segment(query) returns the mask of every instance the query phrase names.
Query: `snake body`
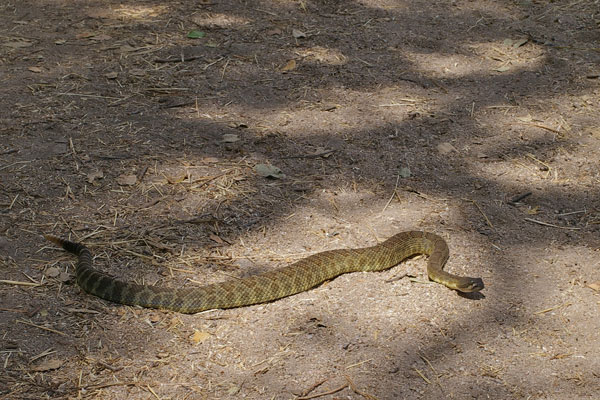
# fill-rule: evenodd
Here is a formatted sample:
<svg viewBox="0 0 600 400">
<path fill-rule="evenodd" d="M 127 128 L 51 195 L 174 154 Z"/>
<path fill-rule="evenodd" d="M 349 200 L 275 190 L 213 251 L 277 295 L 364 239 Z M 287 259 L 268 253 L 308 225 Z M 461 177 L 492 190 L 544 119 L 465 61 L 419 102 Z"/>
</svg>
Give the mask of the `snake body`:
<svg viewBox="0 0 600 400">
<path fill-rule="evenodd" d="M 76 276 L 77 282 L 84 291 L 103 299 L 122 304 L 170 310 L 183 313 L 195 313 L 206 310 L 232 308 L 271 301 L 302 292 L 345 273 L 359 271 L 379 271 L 393 267 L 408 257 L 417 254 L 425 254 L 429 256 L 427 270 L 429 278 L 452 289 L 464 292 L 475 292 L 485 288 L 481 278 L 462 277 L 443 271 L 443 267 L 449 256 L 448 247 L 444 239 L 434 233 L 415 231 L 399 233 L 376 246 L 354 249 L 343 249 L 327 251 L 315 254 L 284 267 L 259 275 L 193 288 L 167 288 L 124 282 L 95 269 L 92 264 L 92 255 L 88 248 L 81 244 L 62 239 L 52 235 L 45 235 L 46 239 L 77 255 Z"/>
</svg>

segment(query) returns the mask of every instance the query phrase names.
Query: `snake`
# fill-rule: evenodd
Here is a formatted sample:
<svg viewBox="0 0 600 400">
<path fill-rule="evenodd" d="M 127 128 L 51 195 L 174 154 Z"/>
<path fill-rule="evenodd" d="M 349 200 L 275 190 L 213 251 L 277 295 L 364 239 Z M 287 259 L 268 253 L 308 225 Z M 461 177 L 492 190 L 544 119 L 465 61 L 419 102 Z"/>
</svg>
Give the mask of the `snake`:
<svg viewBox="0 0 600 400">
<path fill-rule="evenodd" d="M 193 288 L 172 288 L 137 284 L 120 280 L 94 268 L 92 263 L 93 257 L 89 249 L 82 244 L 63 239 L 53 235 L 44 235 L 46 239 L 54 243 L 63 249 L 78 256 L 75 272 L 78 285 L 86 292 L 103 299 L 120 304 L 167 310 L 190 314 L 207 310 L 234 308 L 273 301 L 308 290 L 345 273 L 361 271 L 382 271 L 397 265 L 406 258 L 419 254 L 428 255 L 427 272 L 429 279 L 459 292 L 478 292 L 484 288 L 483 279 L 454 275 L 442 270 L 449 256 L 448 245 L 443 238 L 434 233 L 419 231 L 400 232 L 375 246 L 361 248 L 332 250 L 316 253 L 289 265 L 256 275 Z"/>
</svg>

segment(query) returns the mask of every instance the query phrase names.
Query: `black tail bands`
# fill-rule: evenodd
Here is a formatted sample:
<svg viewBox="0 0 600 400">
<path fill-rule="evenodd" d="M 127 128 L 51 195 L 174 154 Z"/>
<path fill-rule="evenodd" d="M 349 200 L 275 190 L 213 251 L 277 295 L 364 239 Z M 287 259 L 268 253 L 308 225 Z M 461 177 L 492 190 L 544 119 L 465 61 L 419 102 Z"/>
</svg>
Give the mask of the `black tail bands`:
<svg viewBox="0 0 600 400">
<path fill-rule="evenodd" d="M 51 235 L 47 234 L 43 236 L 48 240 L 60 246 L 65 250 L 78 256 L 78 261 L 76 265 L 76 277 L 78 285 L 85 291 L 106 300 L 118 302 L 124 304 L 129 304 L 134 305 L 138 303 L 127 302 L 127 299 L 122 299 L 122 293 L 127 291 L 135 285 L 122 282 L 102 272 L 95 270 L 92 265 L 92 255 L 88 248 L 81 244 L 73 242 Z"/>
</svg>

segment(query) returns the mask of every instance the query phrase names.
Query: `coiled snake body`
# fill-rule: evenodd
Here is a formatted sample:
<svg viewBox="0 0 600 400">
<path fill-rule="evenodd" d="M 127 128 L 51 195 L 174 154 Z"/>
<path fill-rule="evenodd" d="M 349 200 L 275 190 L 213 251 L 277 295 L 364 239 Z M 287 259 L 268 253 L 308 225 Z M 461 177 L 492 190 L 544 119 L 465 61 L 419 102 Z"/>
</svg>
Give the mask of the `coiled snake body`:
<svg viewBox="0 0 600 400">
<path fill-rule="evenodd" d="M 416 254 L 425 254 L 429 256 L 427 270 L 429 278 L 452 289 L 464 292 L 475 292 L 484 288 L 483 279 L 457 276 L 441 270 L 449 256 L 448 247 L 444 239 L 433 233 L 415 231 L 399 233 L 375 246 L 356 249 L 343 249 L 327 251 L 315 254 L 284 267 L 262 274 L 241 279 L 227 281 L 195 288 L 167 288 L 136 284 L 119 280 L 93 268 L 91 252 L 82 244 L 69 241 L 50 235 L 44 235 L 47 239 L 57 244 L 66 250 L 77 255 L 76 278 L 79 285 L 84 291 L 104 299 L 122 304 L 170 310 L 183 313 L 194 313 L 211 309 L 232 308 L 271 301 L 302 292 L 345 273 L 359 271 L 379 271 L 393 267 L 406 258 Z"/>
</svg>

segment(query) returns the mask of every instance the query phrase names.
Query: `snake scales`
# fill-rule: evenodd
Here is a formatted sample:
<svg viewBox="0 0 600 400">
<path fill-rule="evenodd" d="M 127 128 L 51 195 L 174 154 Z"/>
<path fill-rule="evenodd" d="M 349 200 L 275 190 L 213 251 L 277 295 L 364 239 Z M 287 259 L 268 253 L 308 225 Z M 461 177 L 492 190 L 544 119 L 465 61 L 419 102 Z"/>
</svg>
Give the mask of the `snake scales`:
<svg viewBox="0 0 600 400">
<path fill-rule="evenodd" d="M 441 270 L 449 256 L 448 247 L 444 239 L 433 233 L 415 231 L 399 233 L 375 246 L 356 249 L 343 249 L 327 251 L 315 254 L 284 267 L 262 274 L 241 279 L 228 281 L 195 288 L 167 288 L 123 282 L 93 268 L 91 252 L 83 245 L 50 235 L 44 235 L 47 239 L 57 244 L 66 250 L 77 255 L 76 277 L 79 285 L 83 290 L 101 298 L 118 303 L 145 307 L 171 310 L 184 313 L 194 313 L 210 309 L 232 308 L 271 301 L 305 291 L 342 274 L 357 271 L 378 271 L 387 269 L 398 264 L 407 257 L 417 254 L 429 255 L 427 270 L 430 279 L 457 291 L 466 292 L 475 292 L 485 288 L 481 278 L 460 277 Z"/>
</svg>

